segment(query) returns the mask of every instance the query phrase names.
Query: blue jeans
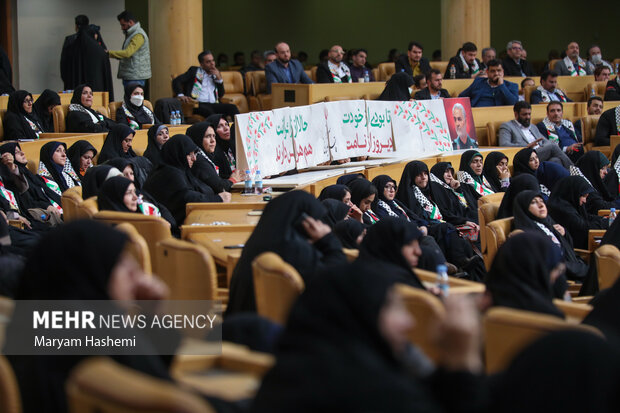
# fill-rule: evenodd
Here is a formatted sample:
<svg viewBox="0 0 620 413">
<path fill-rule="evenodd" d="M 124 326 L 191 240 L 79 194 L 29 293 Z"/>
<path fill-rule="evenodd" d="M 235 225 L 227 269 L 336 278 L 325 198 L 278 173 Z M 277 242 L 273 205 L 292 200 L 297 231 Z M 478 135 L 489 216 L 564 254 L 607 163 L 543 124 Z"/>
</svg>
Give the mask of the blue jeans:
<svg viewBox="0 0 620 413">
<path fill-rule="evenodd" d="M 138 84 L 143 87 L 145 86 L 146 80 L 124 80 L 122 81 L 123 87 L 127 87 L 130 84 Z"/>
</svg>

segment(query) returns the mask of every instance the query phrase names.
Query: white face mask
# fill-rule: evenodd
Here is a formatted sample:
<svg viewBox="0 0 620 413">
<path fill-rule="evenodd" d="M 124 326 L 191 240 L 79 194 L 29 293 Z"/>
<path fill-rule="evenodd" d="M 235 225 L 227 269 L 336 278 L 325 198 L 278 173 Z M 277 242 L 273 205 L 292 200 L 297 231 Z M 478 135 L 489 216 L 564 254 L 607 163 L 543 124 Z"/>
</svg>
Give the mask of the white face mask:
<svg viewBox="0 0 620 413">
<path fill-rule="evenodd" d="M 140 95 L 133 95 L 130 97 L 130 101 L 133 105 L 138 106 L 142 106 L 144 99 L 144 97 Z"/>
<path fill-rule="evenodd" d="M 414 90 L 410 87 L 408 87 L 409 94 L 411 95 L 413 91 Z"/>
<path fill-rule="evenodd" d="M 591 57 L 592 63 L 597 64 L 601 64 L 602 62 L 602 54 L 593 54 Z"/>
</svg>

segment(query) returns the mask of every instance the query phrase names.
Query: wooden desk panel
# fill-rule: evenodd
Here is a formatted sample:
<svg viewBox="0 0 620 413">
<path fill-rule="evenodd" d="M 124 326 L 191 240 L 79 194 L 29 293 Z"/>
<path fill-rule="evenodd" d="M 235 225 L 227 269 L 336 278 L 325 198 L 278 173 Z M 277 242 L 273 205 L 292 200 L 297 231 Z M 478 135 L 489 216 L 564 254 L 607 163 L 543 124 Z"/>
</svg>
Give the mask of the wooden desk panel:
<svg viewBox="0 0 620 413">
<path fill-rule="evenodd" d="M 211 225 L 215 222 L 226 222 L 233 225 L 251 225 L 255 226 L 259 221 L 262 214 L 262 210 L 257 210 L 253 208 L 247 209 L 238 209 L 206 210 L 194 210 L 188 214 L 183 225 L 191 225 L 195 223 L 199 223 L 207 225 Z M 255 212 L 259 215 L 254 215 Z"/>
</svg>

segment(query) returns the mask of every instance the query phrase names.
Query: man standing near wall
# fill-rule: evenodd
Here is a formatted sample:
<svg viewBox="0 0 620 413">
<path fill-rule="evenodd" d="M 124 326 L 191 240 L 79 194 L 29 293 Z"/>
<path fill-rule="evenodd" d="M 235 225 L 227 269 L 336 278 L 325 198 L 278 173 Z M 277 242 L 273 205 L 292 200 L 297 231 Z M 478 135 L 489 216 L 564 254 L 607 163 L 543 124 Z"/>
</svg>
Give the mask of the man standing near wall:
<svg viewBox="0 0 620 413">
<path fill-rule="evenodd" d="M 144 87 L 146 80 L 151 79 L 151 71 L 149 41 L 147 35 L 135 18 L 129 11 L 124 11 L 117 16 L 121 28 L 126 36 L 123 45 L 123 49 L 118 51 L 109 51 L 109 56 L 120 60 L 117 77 L 123 80 L 123 87 L 131 83 L 137 83 Z"/>
</svg>

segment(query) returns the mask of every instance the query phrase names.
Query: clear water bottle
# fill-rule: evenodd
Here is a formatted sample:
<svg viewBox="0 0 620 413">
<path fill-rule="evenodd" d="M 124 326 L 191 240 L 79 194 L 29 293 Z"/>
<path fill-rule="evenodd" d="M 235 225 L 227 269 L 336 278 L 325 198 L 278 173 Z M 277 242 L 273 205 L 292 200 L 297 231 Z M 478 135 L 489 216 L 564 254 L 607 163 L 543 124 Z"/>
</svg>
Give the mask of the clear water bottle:
<svg viewBox="0 0 620 413">
<path fill-rule="evenodd" d="M 364 83 L 366 83 L 370 82 L 369 72 L 370 71 L 366 70 L 364 72 Z"/>
<path fill-rule="evenodd" d="M 620 64 L 618 63 L 616 63 L 615 66 L 615 72 L 617 76 L 619 73 L 619 68 Z"/>
<path fill-rule="evenodd" d="M 456 77 L 456 69 L 454 64 L 452 64 L 449 69 L 450 79 L 455 79 Z"/>
<path fill-rule="evenodd" d="M 254 177 L 254 183 L 255 193 L 260 194 L 264 193 L 263 192 L 263 184 L 261 175 L 260 170 L 257 170 Z"/>
<path fill-rule="evenodd" d="M 244 193 L 248 194 L 253 193 L 252 184 L 252 179 L 250 174 L 250 170 L 246 170 L 245 173 L 244 189 Z"/>
<path fill-rule="evenodd" d="M 170 124 L 174 126 L 176 121 L 176 111 L 172 110 L 170 114 Z"/>
<path fill-rule="evenodd" d="M 596 92 L 594 87 L 592 87 L 591 90 L 591 97 L 592 97 L 596 96 Z"/>
<path fill-rule="evenodd" d="M 449 294 L 449 284 L 447 270 L 447 266 L 443 264 L 439 264 L 437 267 L 437 286 L 441 292 L 443 297 L 447 297 Z"/>
<path fill-rule="evenodd" d="M 611 226 L 614 221 L 615 220 L 617 215 L 615 207 L 610 209 L 609 222 L 609 226 Z"/>
<path fill-rule="evenodd" d="M 176 119 L 177 125 L 181 125 L 182 123 L 182 118 L 181 113 L 178 109 L 176 112 Z"/>
</svg>

